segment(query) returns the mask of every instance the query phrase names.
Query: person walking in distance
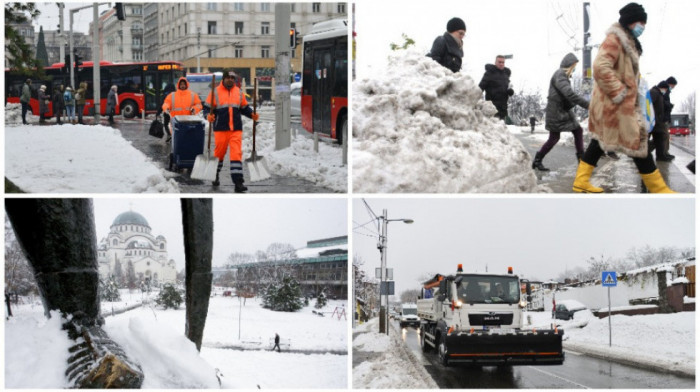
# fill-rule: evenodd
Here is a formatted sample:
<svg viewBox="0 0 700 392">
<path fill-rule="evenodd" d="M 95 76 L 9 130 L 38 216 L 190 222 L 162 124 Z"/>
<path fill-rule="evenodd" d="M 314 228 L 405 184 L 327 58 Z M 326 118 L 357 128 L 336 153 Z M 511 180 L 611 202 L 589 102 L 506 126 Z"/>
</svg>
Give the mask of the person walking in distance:
<svg viewBox="0 0 700 392">
<path fill-rule="evenodd" d="M 49 107 L 50 97 L 46 92 L 47 87 L 45 85 L 41 85 L 38 94 L 39 103 L 40 123 L 41 124 L 45 123 L 46 115 L 49 111 Z"/>
<path fill-rule="evenodd" d="M 463 20 L 455 17 L 449 20 L 447 24 L 447 30 L 442 36 L 438 36 L 434 41 L 431 49 L 427 56 L 438 62 L 438 63 L 454 72 L 458 72 L 461 68 L 463 55 L 463 41 L 466 31 L 466 26 Z"/>
<path fill-rule="evenodd" d="M 669 87 L 667 81 L 663 81 L 649 90 L 650 94 L 655 116 L 657 120 L 649 136 L 653 142 L 653 145 L 649 145 L 650 155 L 652 150 L 655 150 L 656 157 L 656 161 L 666 161 L 665 153 L 666 145 L 666 138 L 664 133 L 668 131 L 664 122 L 665 114 L 664 96 Z"/>
<path fill-rule="evenodd" d="M 28 124 L 26 117 L 27 112 L 30 108 L 31 92 L 31 79 L 27 79 L 24 85 L 23 83 L 20 99 L 22 110 L 22 124 Z"/>
<path fill-rule="evenodd" d="M 57 119 L 57 124 L 60 125 L 62 124 L 61 118 L 65 105 L 62 86 L 56 86 L 52 95 L 53 111 Z"/>
<path fill-rule="evenodd" d="M 663 97 L 664 99 L 664 115 L 661 122 L 664 127 L 663 134 L 665 141 L 664 145 L 663 158 L 659 160 L 659 154 L 657 150 L 657 161 L 672 161 L 676 156 L 669 154 L 670 142 L 670 133 L 669 133 L 671 118 L 671 113 L 674 106 L 670 100 L 670 93 L 677 86 L 677 81 L 675 77 L 671 76 L 665 80 L 669 87 Z M 659 115 L 656 116 L 658 122 Z"/>
<path fill-rule="evenodd" d="M 648 151 L 648 138 L 646 126 L 642 120 L 638 89 L 640 57 L 643 52 L 642 46 L 638 39 L 644 31 L 647 20 L 647 14 L 642 6 L 636 3 L 629 3 L 619 10 L 619 21 L 610 27 L 593 63 L 594 84 L 589 107 L 589 129 L 592 140 L 579 163 L 572 191 L 582 193 L 602 193 L 604 189 L 592 185 L 589 181 L 598 161 L 606 151 L 620 151 L 632 158 L 647 189 L 652 193 L 674 193 L 666 184 Z"/>
<path fill-rule="evenodd" d="M 108 121 L 110 125 L 114 125 L 115 122 L 113 117 L 116 111 L 116 107 L 117 107 L 119 103 L 118 99 L 117 86 L 113 85 L 108 93 L 106 109 L 106 113 L 108 116 Z"/>
<path fill-rule="evenodd" d="M 278 352 L 281 352 L 280 345 L 279 346 L 280 340 L 279 334 L 275 333 L 275 344 L 272 350 L 273 352 L 276 348 Z"/>
<path fill-rule="evenodd" d="M 215 147 L 214 154 L 218 159 L 218 163 L 216 177 L 212 184 L 214 186 L 219 186 L 219 173 L 223 166 L 223 160 L 230 146 L 230 176 L 235 186 L 234 189 L 236 193 L 243 193 L 247 191 L 244 182 L 242 159 L 242 120 L 241 115 L 245 115 L 255 121 L 259 120 L 259 115 L 249 106 L 244 94 L 236 84 L 236 73 L 231 69 L 224 69 L 222 82 L 208 96 L 204 104 L 207 115 L 207 120 L 212 123 L 215 137 Z"/>
<path fill-rule="evenodd" d="M 485 99 L 492 102 L 498 111 L 496 115 L 499 119 L 504 120 L 508 114 L 508 99 L 515 93 L 510 84 L 511 70 L 505 66 L 505 56 L 499 55 L 495 59 L 495 64 L 485 64 L 485 72 L 479 84 L 480 89 L 485 92 Z"/>
<path fill-rule="evenodd" d="M 162 110 L 170 117 L 180 115 L 189 115 L 198 113 L 203 109 L 199 95 L 189 89 L 189 83 L 185 77 L 181 77 L 178 81 L 177 90 L 171 93 L 166 97 L 162 106 Z M 167 142 L 171 140 L 172 133 L 171 124 L 168 127 L 168 137 L 166 141 Z"/>
<path fill-rule="evenodd" d="M 584 153 L 583 131 L 572 109 L 577 105 L 588 110 L 589 103 L 585 98 L 575 93 L 571 87 L 570 79 L 579 59 L 572 53 L 568 53 L 562 60 L 559 67 L 554 73 L 550 81 L 546 110 L 545 127 L 549 132 L 549 137 L 536 154 L 531 168 L 543 171 L 550 170 L 544 166 L 542 161 L 547 154 L 559 141 L 561 132 L 572 132 L 575 140 L 576 156 L 579 161 Z"/>
</svg>

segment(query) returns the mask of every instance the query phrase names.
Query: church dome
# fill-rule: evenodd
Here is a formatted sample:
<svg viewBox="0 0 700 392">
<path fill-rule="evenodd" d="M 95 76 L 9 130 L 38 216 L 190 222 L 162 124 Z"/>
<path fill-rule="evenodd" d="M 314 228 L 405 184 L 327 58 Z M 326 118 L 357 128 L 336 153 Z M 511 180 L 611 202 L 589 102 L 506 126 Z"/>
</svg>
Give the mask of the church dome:
<svg viewBox="0 0 700 392">
<path fill-rule="evenodd" d="M 143 226 L 150 228 L 150 227 L 146 219 L 140 214 L 136 212 L 132 211 L 128 211 L 120 214 L 115 219 L 112 224 L 112 226 L 125 225 L 133 224 Z"/>
</svg>

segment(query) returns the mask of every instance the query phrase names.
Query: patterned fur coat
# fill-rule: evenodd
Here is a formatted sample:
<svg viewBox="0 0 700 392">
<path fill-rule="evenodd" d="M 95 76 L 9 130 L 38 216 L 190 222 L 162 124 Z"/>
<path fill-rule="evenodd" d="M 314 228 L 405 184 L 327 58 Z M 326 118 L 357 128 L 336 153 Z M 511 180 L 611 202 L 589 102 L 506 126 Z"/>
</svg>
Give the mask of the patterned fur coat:
<svg viewBox="0 0 700 392">
<path fill-rule="evenodd" d="M 642 118 L 637 95 L 639 76 L 639 54 L 636 49 L 634 40 L 619 23 L 615 23 L 607 30 L 605 39 L 600 48 L 593 64 L 594 84 L 589 109 L 589 129 L 592 137 L 598 141 L 604 151 L 620 151 L 631 157 L 643 158 L 647 156 L 647 134 Z"/>
</svg>

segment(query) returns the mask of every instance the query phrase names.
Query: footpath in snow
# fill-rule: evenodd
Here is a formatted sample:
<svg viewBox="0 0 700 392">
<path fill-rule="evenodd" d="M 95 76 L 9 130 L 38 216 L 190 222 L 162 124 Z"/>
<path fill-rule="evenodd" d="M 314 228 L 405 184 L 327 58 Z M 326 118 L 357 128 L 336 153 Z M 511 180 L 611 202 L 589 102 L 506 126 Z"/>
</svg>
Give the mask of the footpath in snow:
<svg viewBox="0 0 700 392">
<path fill-rule="evenodd" d="M 387 69 L 375 73 L 373 78 L 353 82 L 353 188 L 355 192 L 384 193 L 452 193 L 475 192 L 505 193 L 544 192 L 548 190 L 537 185 L 537 179 L 530 166 L 531 157 L 520 141 L 510 133 L 504 122 L 493 117 L 496 111 L 492 103 L 483 99 L 481 90 L 470 76 L 460 73 L 453 73 L 421 53 L 411 50 L 392 53 Z"/>
</svg>

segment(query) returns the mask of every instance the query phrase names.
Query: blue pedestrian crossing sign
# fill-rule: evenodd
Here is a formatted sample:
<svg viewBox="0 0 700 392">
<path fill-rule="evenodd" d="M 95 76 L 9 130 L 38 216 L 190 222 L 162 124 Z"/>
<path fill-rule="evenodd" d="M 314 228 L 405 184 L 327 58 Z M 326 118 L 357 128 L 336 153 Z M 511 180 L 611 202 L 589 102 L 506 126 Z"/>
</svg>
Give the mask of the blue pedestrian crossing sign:
<svg viewBox="0 0 700 392">
<path fill-rule="evenodd" d="M 616 287 L 617 285 L 617 279 L 616 272 L 614 271 L 603 271 L 602 274 L 602 286 L 605 287 Z"/>
</svg>

